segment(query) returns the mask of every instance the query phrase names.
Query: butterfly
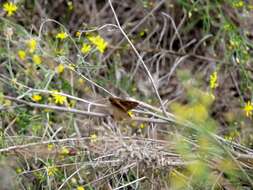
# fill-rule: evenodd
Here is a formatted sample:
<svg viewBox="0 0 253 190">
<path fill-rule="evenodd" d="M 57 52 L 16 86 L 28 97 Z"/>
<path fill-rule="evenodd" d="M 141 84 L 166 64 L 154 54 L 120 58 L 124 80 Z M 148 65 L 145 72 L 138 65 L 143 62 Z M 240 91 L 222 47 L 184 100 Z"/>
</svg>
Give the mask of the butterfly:
<svg viewBox="0 0 253 190">
<path fill-rule="evenodd" d="M 130 113 L 129 115 L 128 111 L 138 106 L 139 104 L 138 102 L 129 100 L 121 99 L 122 98 L 109 97 L 109 101 L 111 105 L 112 111 L 112 115 L 115 120 L 121 120 L 129 118 L 131 118 Z"/>
</svg>

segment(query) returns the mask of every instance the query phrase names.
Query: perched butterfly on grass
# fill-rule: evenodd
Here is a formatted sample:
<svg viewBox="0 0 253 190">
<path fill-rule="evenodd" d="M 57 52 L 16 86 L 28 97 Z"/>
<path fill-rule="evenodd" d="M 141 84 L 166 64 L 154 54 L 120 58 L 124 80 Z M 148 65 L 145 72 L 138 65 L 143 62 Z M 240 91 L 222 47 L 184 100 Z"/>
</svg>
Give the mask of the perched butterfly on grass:
<svg viewBox="0 0 253 190">
<path fill-rule="evenodd" d="M 121 98 L 109 97 L 109 100 L 111 105 L 112 111 L 112 115 L 115 120 L 120 120 L 127 119 L 131 118 L 130 114 L 127 112 L 134 108 L 138 106 L 139 104 L 139 103 L 134 101 L 122 99 Z"/>
</svg>

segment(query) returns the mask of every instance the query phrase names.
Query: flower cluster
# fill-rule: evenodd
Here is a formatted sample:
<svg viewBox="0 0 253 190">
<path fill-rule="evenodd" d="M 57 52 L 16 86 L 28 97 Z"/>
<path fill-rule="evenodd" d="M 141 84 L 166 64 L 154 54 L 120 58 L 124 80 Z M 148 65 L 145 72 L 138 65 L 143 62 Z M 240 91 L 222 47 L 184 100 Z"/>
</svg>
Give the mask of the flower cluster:
<svg viewBox="0 0 253 190">
<path fill-rule="evenodd" d="M 29 56 L 26 54 L 30 54 L 32 60 L 35 65 L 40 65 L 42 63 L 42 59 L 40 55 L 36 53 L 35 52 L 37 48 L 37 40 L 34 38 L 30 38 L 30 39 L 26 41 L 26 46 L 25 50 L 23 49 L 19 49 L 17 52 L 18 57 L 20 61 L 25 61 Z"/>
<path fill-rule="evenodd" d="M 97 135 L 96 134 L 92 134 L 90 137 L 91 142 L 94 143 L 97 141 Z"/>
<path fill-rule="evenodd" d="M 105 50 L 107 46 L 107 43 L 101 36 L 97 35 L 95 36 L 89 36 L 87 37 L 90 42 L 95 45 L 98 50 L 102 53 L 104 53 Z"/>
<path fill-rule="evenodd" d="M 240 0 L 235 0 L 232 4 L 233 7 L 236 8 L 241 8 L 245 6 L 245 5 L 244 1 Z"/>
</svg>

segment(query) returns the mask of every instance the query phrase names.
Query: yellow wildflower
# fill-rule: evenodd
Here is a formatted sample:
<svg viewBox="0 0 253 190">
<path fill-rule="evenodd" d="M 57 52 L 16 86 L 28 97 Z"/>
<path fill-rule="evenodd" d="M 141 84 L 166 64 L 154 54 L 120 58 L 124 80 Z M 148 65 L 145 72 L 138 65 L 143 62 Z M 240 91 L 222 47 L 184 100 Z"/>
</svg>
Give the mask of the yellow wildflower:
<svg viewBox="0 0 253 190">
<path fill-rule="evenodd" d="M 92 134 L 90 137 L 92 143 L 96 142 L 97 140 L 97 135 L 96 134 Z"/>
<path fill-rule="evenodd" d="M 84 190 L 86 189 L 82 186 L 79 186 L 75 189 L 78 190 Z"/>
<path fill-rule="evenodd" d="M 210 88 L 212 89 L 216 89 L 214 88 L 218 87 L 218 82 L 217 81 L 218 77 L 217 76 L 217 72 L 216 71 L 214 72 L 210 75 Z"/>
<path fill-rule="evenodd" d="M 35 64 L 37 65 L 41 64 L 42 61 L 40 56 L 35 54 L 36 55 L 33 55 L 32 59 Z"/>
<path fill-rule="evenodd" d="M 37 41 L 36 40 L 32 38 L 33 39 L 31 39 L 27 41 L 27 45 L 29 49 L 29 52 L 32 53 L 35 51 L 37 45 Z"/>
<path fill-rule="evenodd" d="M 38 101 L 42 100 L 42 96 L 39 95 L 39 94 L 36 94 L 32 95 L 32 100 L 35 102 L 40 102 Z"/>
<path fill-rule="evenodd" d="M 81 32 L 79 31 L 77 31 L 75 35 L 77 36 L 75 37 L 80 37 L 81 36 Z"/>
<path fill-rule="evenodd" d="M 91 49 L 91 46 L 89 44 L 83 43 L 81 50 L 82 53 L 84 54 L 88 53 Z"/>
<path fill-rule="evenodd" d="M 58 34 L 57 32 L 56 38 L 59 39 L 63 40 L 64 39 L 68 37 L 68 34 L 65 32 L 59 32 Z"/>
<path fill-rule="evenodd" d="M 100 52 L 103 53 L 105 50 L 107 46 L 107 42 L 101 37 L 98 35 L 96 36 L 89 36 L 87 37 L 89 41 L 93 43 Z"/>
<path fill-rule="evenodd" d="M 68 1 L 67 3 L 68 7 L 68 10 L 71 11 L 73 10 L 73 2 L 72 1 Z"/>
<path fill-rule="evenodd" d="M 248 101 L 246 105 L 244 106 L 244 110 L 247 117 L 253 116 L 252 115 L 253 107 L 253 103 L 249 101 Z"/>
<path fill-rule="evenodd" d="M 20 50 L 18 51 L 18 55 L 20 59 L 21 60 L 25 60 L 26 56 L 26 52 L 24 50 Z"/>
<path fill-rule="evenodd" d="M 133 112 L 131 111 L 129 111 L 127 112 L 130 117 L 134 116 Z"/>
<path fill-rule="evenodd" d="M 19 167 L 17 168 L 16 169 L 16 173 L 18 174 L 22 173 L 22 169 Z"/>
<path fill-rule="evenodd" d="M 60 104 L 61 105 L 67 102 L 67 98 L 65 96 L 58 94 L 57 95 L 57 91 L 53 91 L 53 94 L 52 94 L 55 104 Z"/>
<path fill-rule="evenodd" d="M 236 1 L 231 5 L 235 8 L 241 8 L 245 5 L 244 2 L 245 1 L 240 0 L 238 1 Z"/>
<path fill-rule="evenodd" d="M 85 83 L 84 79 L 80 78 L 79 77 L 78 82 L 81 86 L 82 85 Z"/>
<path fill-rule="evenodd" d="M 11 2 L 7 2 L 3 4 L 3 8 L 6 13 L 7 11 L 7 16 L 11 16 L 12 15 L 16 12 L 17 8 L 16 4 L 15 4 Z"/>
<path fill-rule="evenodd" d="M 56 68 L 56 72 L 59 74 L 63 73 L 64 69 L 65 68 L 63 64 L 59 64 Z"/>
<path fill-rule="evenodd" d="M 145 127 L 145 126 L 142 122 L 139 127 L 142 129 L 146 128 Z"/>
<path fill-rule="evenodd" d="M 68 155 L 69 153 L 69 149 L 65 147 L 62 147 L 60 151 L 60 154 L 64 155 Z"/>
<path fill-rule="evenodd" d="M 54 144 L 48 144 L 47 149 L 50 151 L 52 151 L 54 147 Z"/>
<path fill-rule="evenodd" d="M 55 166 L 48 166 L 50 167 L 46 167 L 46 169 L 49 177 L 50 176 L 57 175 L 55 174 L 59 171 L 58 170 Z"/>
</svg>

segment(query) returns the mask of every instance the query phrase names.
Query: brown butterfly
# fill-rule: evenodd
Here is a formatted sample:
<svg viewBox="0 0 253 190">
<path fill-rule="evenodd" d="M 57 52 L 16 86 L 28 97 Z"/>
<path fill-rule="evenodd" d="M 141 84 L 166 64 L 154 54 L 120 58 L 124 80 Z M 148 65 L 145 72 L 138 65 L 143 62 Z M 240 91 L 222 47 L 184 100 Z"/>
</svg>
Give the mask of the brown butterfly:
<svg viewBox="0 0 253 190">
<path fill-rule="evenodd" d="M 130 110 L 138 106 L 139 104 L 139 103 L 134 101 L 122 99 L 121 98 L 109 97 L 109 100 L 111 104 L 112 110 L 112 115 L 115 120 L 121 120 L 129 118 L 131 118 L 131 117 L 128 112 Z"/>
</svg>

